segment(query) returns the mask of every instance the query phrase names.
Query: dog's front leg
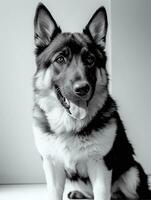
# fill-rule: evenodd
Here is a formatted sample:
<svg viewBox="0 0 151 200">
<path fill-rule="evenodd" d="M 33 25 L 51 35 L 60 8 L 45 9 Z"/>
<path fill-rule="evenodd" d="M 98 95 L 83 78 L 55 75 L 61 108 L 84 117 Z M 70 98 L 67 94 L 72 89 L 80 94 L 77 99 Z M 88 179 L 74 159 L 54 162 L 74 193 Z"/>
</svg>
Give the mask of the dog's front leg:
<svg viewBox="0 0 151 200">
<path fill-rule="evenodd" d="M 54 164 L 51 159 L 50 157 L 48 158 L 43 158 L 43 166 L 45 174 L 47 184 L 48 194 L 50 200 L 62 200 L 63 193 L 64 189 L 65 181 L 65 174 L 64 169 L 61 163 Z"/>
<path fill-rule="evenodd" d="M 88 174 L 92 185 L 94 197 L 94 200 L 110 200 L 111 196 L 111 176 L 112 172 L 108 170 L 103 160 L 98 159 L 96 160 L 92 159 L 88 161 Z"/>
</svg>

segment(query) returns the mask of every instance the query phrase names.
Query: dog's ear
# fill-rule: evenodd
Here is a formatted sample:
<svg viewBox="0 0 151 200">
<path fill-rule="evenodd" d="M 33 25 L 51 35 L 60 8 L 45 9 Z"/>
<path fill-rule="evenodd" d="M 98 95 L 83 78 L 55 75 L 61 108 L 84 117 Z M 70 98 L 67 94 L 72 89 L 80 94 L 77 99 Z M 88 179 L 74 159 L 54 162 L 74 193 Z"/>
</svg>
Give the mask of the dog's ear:
<svg viewBox="0 0 151 200">
<path fill-rule="evenodd" d="M 37 48 L 40 47 L 44 47 L 48 46 L 48 45 L 57 34 L 61 32 L 61 30 L 57 25 L 57 24 L 48 10 L 42 3 L 39 3 L 37 8 L 34 20 L 34 32 L 35 44 Z"/>
<path fill-rule="evenodd" d="M 106 38 L 108 22 L 107 17 L 106 9 L 104 7 L 100 7 L 94 14 L 88 23 L 84 30 L 84 33 L 88 35 L 97 45 L 103 48 L 105 48 Z"/>
</svg>

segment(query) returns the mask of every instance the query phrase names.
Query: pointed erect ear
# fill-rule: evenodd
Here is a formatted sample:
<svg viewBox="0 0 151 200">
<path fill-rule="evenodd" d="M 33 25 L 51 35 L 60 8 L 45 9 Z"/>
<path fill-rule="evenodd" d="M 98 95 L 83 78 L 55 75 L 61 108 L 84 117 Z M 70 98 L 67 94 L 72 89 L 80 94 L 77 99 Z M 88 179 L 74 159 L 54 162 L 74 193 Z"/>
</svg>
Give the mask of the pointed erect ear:
<svg viewBox="0 0 151 200">
<path fill-rule="evenodd" d="M 35 45 L 38 47 L 46 47 L 57 34 L 61 32 L 61 30 L 57 25 L 57 24 L 48 10 L 42 3 L 39 3 L 38 7 L 37 7 L 35 16 L 34 21 L 34 29 Z"/>
<path fill-rule="evenodd" d="M 99 46 L 103 48 L 105 48 L 106 37 L 107 31 L 108 22 L 107 19 L 107 15 L 106 11 L 104 7 L 100 7 L 94 14 L 87 25 L 84 30 L 84 34 L 85 33 Z"/>
</svg>

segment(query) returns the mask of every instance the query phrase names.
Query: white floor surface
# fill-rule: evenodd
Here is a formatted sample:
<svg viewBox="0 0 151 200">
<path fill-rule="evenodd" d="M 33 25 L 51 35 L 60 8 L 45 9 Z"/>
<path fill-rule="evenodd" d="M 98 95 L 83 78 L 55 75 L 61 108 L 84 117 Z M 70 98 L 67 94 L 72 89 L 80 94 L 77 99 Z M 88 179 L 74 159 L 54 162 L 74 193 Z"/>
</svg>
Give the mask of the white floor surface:
<svg viewBox="0 0 151 200">
<path fill-rule="evenodd" d="M 46 188 L 46 185 L 44 184 L 38 184 L 30 185 L 26 184 L 28 185 L 0 185 L 0 200 L 48 200 Z"/>
</svg>

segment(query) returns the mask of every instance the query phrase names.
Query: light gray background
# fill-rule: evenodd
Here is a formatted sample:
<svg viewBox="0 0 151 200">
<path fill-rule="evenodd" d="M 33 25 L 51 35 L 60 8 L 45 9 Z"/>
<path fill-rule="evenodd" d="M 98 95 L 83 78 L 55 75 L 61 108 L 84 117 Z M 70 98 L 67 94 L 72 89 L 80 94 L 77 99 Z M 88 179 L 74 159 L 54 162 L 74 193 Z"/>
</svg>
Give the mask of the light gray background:
<svg viewBox="0 0 151 200">
<path fill-rule="evenodd" d="M 11 1 L 5 0 L 0 7 L 0 42 L 1 46 L 0 51 L 1 62 L 0 71 L 0 160 L 0 183 L 36 183 L 44 181 L 44 176 L 40 159 L 34 144 L 31 125 L 32 123 L 32 75 L 35 70 L 33 35 L 33 19 L 35 10 L 38 0 L 17 0 Z M 151 50 L 151 24 L 150 20 L 151 16 L 151 0 L 113 0 L 111 5 L 112 33 L 112 38 L 108 34 L 108 39 L 112 44 L 112 93 L 119 103 L 122 117 L 125 121 L 126 126 L 128 130 L 128 134 L 136 149 L 137 155 L 139 159 L 144 166 L 146 171 L 149 173 L 151 172 L 151 164 L 150 155 L 151 147 L 150 143 L 151 139 L 150 115 L 151 111 L 150 105 L 151 99 L 151 58 L 150 54 Z M 107 7 L 109 16 L 110 2 L 106 0 L 102 1 L 98 0 L 50 0 L 48 1 L 43 1 L 48 7 L 58 23 L 66 31 L 77 31 L 82 30 L 93 13 L 102 3 Z M 108 49 L 111 56 L 110 45 Z M 109 58 L 109 66 L 111 64 Z"/>
</svg>

